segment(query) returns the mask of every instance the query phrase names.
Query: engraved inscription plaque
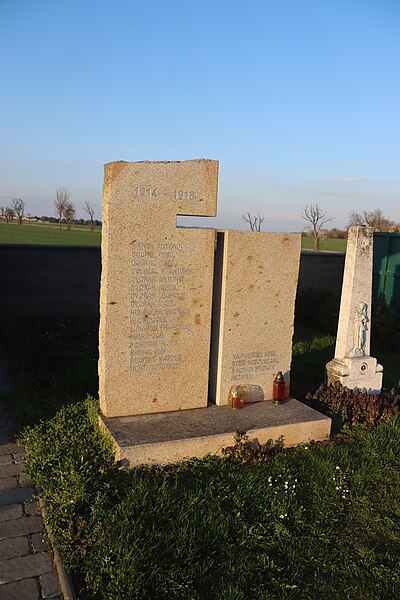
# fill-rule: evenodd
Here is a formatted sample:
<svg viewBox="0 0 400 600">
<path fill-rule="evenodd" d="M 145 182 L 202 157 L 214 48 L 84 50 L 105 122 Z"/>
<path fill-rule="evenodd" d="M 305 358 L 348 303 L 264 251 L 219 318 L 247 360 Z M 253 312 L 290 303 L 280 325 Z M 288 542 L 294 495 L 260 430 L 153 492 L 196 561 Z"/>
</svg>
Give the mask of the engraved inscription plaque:
<svg viewBox="0 0 400 600">
<path fill-rule="evenodd" d="M 132 415 L 204 407 L 207 403 L 214 246 L 214 231 L 207 229 L 176 228 L 176 215 L 215 216 L 218 162 L 202 159 L 179 162 L 108 163 L 105 167 L 103 198 L 102 271 L 100 303 L 99 389 L 101 409 L 106 416 Z"/>
<path fill-rule="evenodd" d="M 227 405 L 230 386 L 239 384 L 245 388 L 245 403 L 272 399 L 273 381 L 278 371 L 282 371 L 288 383 L 290 376 L 295 297 L 296 293 L 300 254 L 300 234 L 229 231 L 220 231 L 218 235 L 217 258 L 215 282 L 216 297 L 214 309 L 210 396 L 218 405 Z"/>
</svg>

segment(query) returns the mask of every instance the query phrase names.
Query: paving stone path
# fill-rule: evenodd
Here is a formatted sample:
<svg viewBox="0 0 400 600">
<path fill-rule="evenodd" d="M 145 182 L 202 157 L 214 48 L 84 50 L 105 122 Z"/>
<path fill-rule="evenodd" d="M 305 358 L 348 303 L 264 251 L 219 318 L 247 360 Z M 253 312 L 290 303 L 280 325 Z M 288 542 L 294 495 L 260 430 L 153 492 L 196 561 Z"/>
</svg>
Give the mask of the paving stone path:
<svg viewBox="0 0 400 600">
<path fill-rule="evenodd" d="M 62 594 L 58 578 L 53 564 L 49 546 L 38 504 L 32 500 L 33 490 L 23 473 L 21 448 L 11 440 L 12 424 L 10 416 L 6 408 L 0 402 L 0 600 L 39 600 L 46 599 L 61 600 Z"/>
</svg>

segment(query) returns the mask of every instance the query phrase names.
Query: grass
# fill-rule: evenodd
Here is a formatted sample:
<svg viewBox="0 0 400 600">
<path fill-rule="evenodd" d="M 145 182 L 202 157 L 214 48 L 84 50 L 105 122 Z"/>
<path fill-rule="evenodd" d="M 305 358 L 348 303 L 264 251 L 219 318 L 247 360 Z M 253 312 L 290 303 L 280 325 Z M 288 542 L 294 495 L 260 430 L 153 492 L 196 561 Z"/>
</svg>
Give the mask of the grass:
<svg viewBox="0 0 400 600">
<path fill-rule="evenodd" d="M 17 431 L 27 425 L 31 425 L 54 415 L 60 407 L 83 398 L 88 394 L 97 395 L 98 387 L 97 367 L 98 355 L 98 321 L 72 318 L 37 320 L 27 318 L 11 319 L 0 319 L 0 346 L 6 356 L 13 385 L 6 398 L 13 409 Z"/>
<path fill-rule="evenodd" d="M 0 244 L 40 244 L 87 245 L 101 246 L 101 228 L 97 227 L 95 231 L 91 232 L 81 226 L 74 226 L 69 232 L 64 224 L 60 231 L 57 224 L 24 224 L 20 226 L 15 223 L 0 223 Z M 321 251 L 327 251 L 346 252 L 346 240 L 338 239 L 330 239 L 326 238 L 321 241 Z M 302 237 L 301 242 L 302 249 L 313 250 L 313 239 L 310 237 Z"/>
<path fill-rule="evenodd" d="M 346 252 L 347 240 L 343 239 L 329 238 L 325 238 L 321 240 L 321 251 L 340 252 Z M 302 235 L 301 246 L 303 250 L 313 250 L 314 244 L 313 237 L 303 236 Z"/>
<path fill-rule="evenodd" d="M 20 226 L 13 223 L 8 224 L 4 223 L 0 223 L 0 244 L 37 244 L 88 245 L 100 246 L 101 236 L 101 230 L 98 228 L 92 232 L 86 229 L 75 226 L 68 231 L 65 226 L 60 230 L 56 224 L 24 224 Z"/>
<path fill-rule="evenodd" d="M 18 415 L 20 425 L 42 423 L 23 432 L 23 440 L 28 452 L 26 467 L 48 503 L 50 525 L 82 600 L 156 599 L 268 599 L 360 598 L 368 600 L 396 598 L 400 583 L 399 553 L 400 547 L 400 419 L 393 419 L 366 433 L 351 428 L 330 442 L 271 452 L 265 460 L 232 460 L 210 457 L 164 468 L 141 468 L 128 471 L 115 464 L 111 447 L 97 428 L 97 403 L 90 399 L 80 401 L 88 393 L 97 393 L 97 323 L 73 320 L 37 322 L 0 323 L 0 343 L 11 362 L 11 376 L 18 383 L 8 398 Z M 323 380 L 325 363 L 333 356 L 334 337 L 296 324 L 292 378 L 300 394 L 311 391 Z M 398 373 L 398 357 L 393 376 Z"/>
<path fill-rule="evenodd" d="M 70 571 L 74 573 L 80 588 L 79 597 L 87 599 L 199 599 L 332 598 L 395 599 L 400 583 L 398 556 L 400 549 L 400 473 L 398 457 L 400 450 L 400 420 L 392 420 L 365 434 L 357 432 L 337 443 L 310 445 L 280 452 L 269 460 L 243 464 L 210 457 L 164 468 L 145 468 L 128 471 L 117 469 L 113 463 L 111 450 L 96 428 L 96 405 L 89 400 L 61 410 L 56 417 L 36 429 L 27 431 L 24 439 L 28 452 L 27 469 L 42 488 L 50 513 L 50 525 Z"/>
</svg>

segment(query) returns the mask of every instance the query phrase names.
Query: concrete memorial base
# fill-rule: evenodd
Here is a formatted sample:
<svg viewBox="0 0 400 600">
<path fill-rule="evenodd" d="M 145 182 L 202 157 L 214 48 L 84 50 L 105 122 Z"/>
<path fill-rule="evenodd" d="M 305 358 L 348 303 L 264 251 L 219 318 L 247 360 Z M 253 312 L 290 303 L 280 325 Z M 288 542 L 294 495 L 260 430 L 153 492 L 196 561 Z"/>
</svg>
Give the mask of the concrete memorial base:
<svg viewBox="0 0 400 600">
<path fill-rule="evenodd" d="M 382 386 L 383 371 L 383 367 L 378 363 L 376 358 L 369 356 L 362 356 L 358 357 L 346 357 L 342 359 L 334 359 L 327 363 L 326 367 L 328 378 L 328 383 L 340 382 L 345 387 L 352 389 L 357 388 L 370 394 L 380 394 Z"/>
<path fill-rule="evenodd" d="M 158 464 L 163 465 L 194 457 L 201 458 L 208 454 L 220 454 L 223 447 L 234 445 L 234 435 L 237 430 L 246 431 L 251 441 L 257 439 L 262 445 L 271 439 L 276 440 L 283 436 L 284 446 L 292 446 L 313 440 L 320 441 L 326 439 L 330 432 L 331 419 L 292 398 L 289 398 L 277 406 L 272 402 L 262 402 L 246 405 L 242 410 L 235 410 L 228 406 L 219 407 L 214 405 L 198 409 L 122 417 L 100 417 L 100 426 L 111 438 L 116 450 L 116 458 L 131 467 L 143 464 Z"/>
</svg>

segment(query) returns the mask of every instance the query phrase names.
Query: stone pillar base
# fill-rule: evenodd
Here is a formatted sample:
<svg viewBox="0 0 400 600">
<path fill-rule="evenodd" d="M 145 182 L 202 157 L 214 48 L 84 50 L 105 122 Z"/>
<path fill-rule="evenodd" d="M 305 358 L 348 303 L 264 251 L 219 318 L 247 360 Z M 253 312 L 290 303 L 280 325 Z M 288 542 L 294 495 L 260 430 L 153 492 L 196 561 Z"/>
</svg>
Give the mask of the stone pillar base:
<svg viewBox="0 0 400 600">
<path fill-rule="evenodd" d="M 360 357 L 348 357 L 341 359 L 335 358 L 327 363 L 326 367 L 328 378 L 328 384 L 338 381 L 345 387 L 352 389 L 357 388 L 370 394 L 379 394 L 382 388 L 383 368 L 378 362 L 376 358 L 369 356 L 362 356 Z"/>
</svg>

